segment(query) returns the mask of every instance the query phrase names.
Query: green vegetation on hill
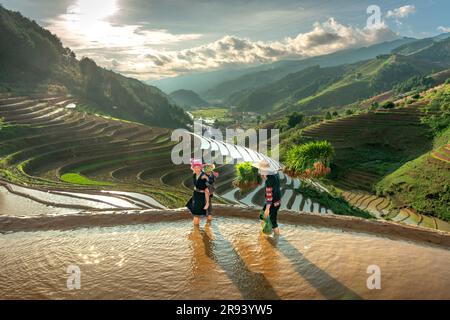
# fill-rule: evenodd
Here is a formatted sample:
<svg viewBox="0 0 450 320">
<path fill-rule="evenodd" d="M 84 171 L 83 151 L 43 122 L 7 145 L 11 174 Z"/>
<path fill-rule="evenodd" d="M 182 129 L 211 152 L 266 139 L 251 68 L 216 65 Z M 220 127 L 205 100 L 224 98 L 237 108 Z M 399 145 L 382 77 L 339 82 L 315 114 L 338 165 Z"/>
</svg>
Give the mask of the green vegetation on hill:
<svg viewBox="0 0 450 320">
<path fill-rule="evenodd" d="M 435 84 L 435 82 L 432 77 L 428 76 L 414 76 L 402 82 L 397 84 L 393 87 L 394 93 L 398 93 L 396 94 L 403 93 L 413 91 L 413 90 L 417 92 L 423 91 L 431 87 Z"/>
<path fill-rule="evenodd" d="M 427 153 L 414 160 L 407 163 L 391 174 L 387 176 L 377 184 L 376 189 L 379 194 L 388 195 L 398 199 L 400 203 L 411 207 L 424 214 L 432 215 L 450 222 L 450 169 L 448 164 L 431 157 L 430 153 Z"/>
<path fill-rule="evenodd" d="M 86 101 L 100 112 L 116 117 L 152 125 L 171 127 L 177 127 L 184 126 L 189 120 L 186 114 L 178 107 L 170 104 L 166 95 L 155 87 L 149 86 L 137 80 L 129 78 L 99 67 L 91 59 L 85 58 L 77 60 L 74 53 L 68 48 L 63 47 L 61 41 L 47 30 L 41 27 L 35 22 L 23 17 L 20 13 L 7 10 L 0 6 L 0 91 L 7 91 L 15 93 L 28 95 L 33 94 L 39 95 L 48 94 L 71 94 Z"/>
<path fill-rule="evenodd" d="M 426 152 L 417 158 L 406 163 L 395 171 L 385 177 L 376 185 L 376 189 L 379 194 L 389 195 L 397 199 L 400 205 L 407 205 L 417 210 L 418 212 L 435 216 L 445 220 L 450 221 L 450 166 L 447 162 L 437 159 L 432 156 L 432 152 Z M 450 92 L 450 84 L 447 84 L 426 92 L 419 101 L 426 103 L 425 109 L 428 113 L 423 118 L 423 122 L 431 128 L 430 132 L 434 138 L 432 144 L 432 148 L 436 150 L 443 147 L 450 142 L 450 116 L 449 112 Z"/>
<path fill-rule="evenodd" d="M 241 109 L 261 112 L 274 110 L 279 113 L 289 110 L 301 110 L 305 112 L 317 114 L 331 108 L 338 109 L 392 89 L 403 92 L 408 89 L 423 90 L 431 85 L 432 80 L 425 77 L 433 72 L 450 68 L 450 38 L 439 41 L 433 41 L 429 46 L 411 54 L 403 55 L 395 53 L 379 55 L 375 58 L 346 65 L 345 64 L 335 67 L 312 66 L 297 72 L 290 74 L 279 80 L 266 84 L 236 92 L 230 96 L 230 101 Z"/>
<path fill-rule="evenodd" d="M 422 119 L 423 122 L 429 126 L 432 130 L 433 136 L 436 137 L 441 136 L 445 132 L 450 125 L 450 84 L 448 82 L 438 89 L 431 90 L 425 94 L 420 101 L 424 101 L 428 104 L 424 108 L 427 113 Z M 443 144 L 441 140 L 438 140 L 438 143 Z"/>
<path fill-rule="evenodd" d="M 239 106 L 241 110 L 262 112 L 266 110 L 270 110 L 275 105 L 282 104 L 278 107 L 283 108 L 289 107 L 296 101 L 310 96 L 322 90 L 339 79 L 350 67 L 344 65 L 343 66 L 324 68 L 317 66 L 310 67 L 300 72 L 291 74 L 273 84 L 267 85 L 250 92 L 239 92 L 229 98 L 231 104 Z"/>
<path fill-rule="evenodd" d="M 209 87 L 204 97 L 230 102 L 229 100 L 238 101 L 247 93 L 250 94 L 255 90 L 260 91 L 261 88 L 277 81 L 288 75 L 313 66 L 329 67 L 352 63 L 373 58 L 380 54 L 386 54 L 399 46 L 416 41 L 412 38 L 401 38 L 395 40 L 381 43 L 366 47 L 344 50 L 325 55 L 298 60 L 284 60 L 252 68 L 248 68 L 240 72 L 240 76 L 234 77 L 210 88 Z"/>
<path fill-rule="evenodd" d="M 327 140 L 331 143 L 335 151 L 334 159 L 331 164 L 331 173 L 328 177 L 332 183 L 341 188 L 348 189 L 359 189 L 369 191 L 373 191 L 373 185 L 384 176 L 395 171 L 406 162 L 414 159 L 431 149 L 432 143 L 428 126 L 422 123 L 421 118 L 423 113 L 418 106 L 408 106 L 404 108 L 383 109 L 381 108 L 374 111 L 360 112 L 346 116 L 338 115 L 330 120 L 320 120 L 315 124 L 304 127 L 305 124 L 289 129 L 281 133 L 281 145 L 280 149 L 282 161 L 287 161 L 288 151 L 293 144 L 300 145 L 312 140 L 313 141 Z"/>
<path fill-rule="evenodd" d="M 209 103 L 201 98 L 197 93 L 191 90 L 187 90 L 181 89 L 170 93 L 169 97 L 178 105 L 185 108 L 198 107 L 204 107 L 209 105 Z"/>
<path fill-rule="evenodd" d="M 420 61 L 413 58 L 415 56 L 387 55 L 383 55 L 378 57 L 363 64 L 359 63 L 351 66 L 354 67 L 334 83 L 313 95 L 299 100 L 296 105 L 290 108 L 298 108 L 306 110 L 314 110 L 318 108 L 328 107 L 342 107 L 362 99 L 364 99 L 389 90 L 395 85 L 417 75 L 424 75 L 430 73 L 434 70 L 435 64 L 433 60 Z"/>
</svg>

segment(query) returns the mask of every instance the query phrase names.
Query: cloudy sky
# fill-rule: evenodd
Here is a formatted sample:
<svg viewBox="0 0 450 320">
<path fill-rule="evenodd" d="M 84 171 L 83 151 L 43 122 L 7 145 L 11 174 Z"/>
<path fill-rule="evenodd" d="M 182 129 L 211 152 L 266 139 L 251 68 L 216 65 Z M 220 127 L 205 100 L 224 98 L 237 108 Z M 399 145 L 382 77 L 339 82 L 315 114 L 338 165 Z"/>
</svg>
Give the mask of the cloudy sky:
<svg viewBox="0 0 450 320">
<path fill-rule="evenodd" d="M 397 1 L 323 0 L 162 0 L 0 0 L 4 7 L 18 11 L 47 28 L 60 37 L 64 44 L 74 50 L 78 57 L 87 56 L 95 60 L 99 65 L 142 80 L 157 79 L 195 72 L 219 69 L 234 65 L 251 65 L 284 59 L 299 58 L 324 54 L 347 48 L 364 46 L 405 36 L 420 38 L 436 35 L 443 32 L 450 32 L 450 23 L 448 16 L 450 5 L 448 0 Z"/>
</svg>

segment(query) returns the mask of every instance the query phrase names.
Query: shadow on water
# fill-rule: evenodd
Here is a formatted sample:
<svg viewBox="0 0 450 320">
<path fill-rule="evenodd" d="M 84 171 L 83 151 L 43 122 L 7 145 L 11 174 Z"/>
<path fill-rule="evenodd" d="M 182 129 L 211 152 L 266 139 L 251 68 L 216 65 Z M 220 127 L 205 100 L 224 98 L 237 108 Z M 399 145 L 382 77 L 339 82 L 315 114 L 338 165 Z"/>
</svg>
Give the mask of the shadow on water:
<svg viewBox="0 0 450 320">
<path fill-rule="evenodd" d="M 210 227 L 208 224 L 203 231 L 199 229 L 204 245 L 206 256 L 219 265 L 239 291 L 244 299 L 280 299 L 272 286 L 263 274 L 251 271 L 234 247 L 232 243 L 225 239 L 216 226 Z"/>
<path fill-rule="evenodd" d="M 273 238 L 267 237 L 267 241 L 277 250 L 290 260 L 296 271 L 304 279 L 313 287 L 317 290 L 327 299 L 344 299 L 342 300 L 352 299 L 357 300 L 363 298 L 331 276 L 326 272 L 307 259 L 299 250 L 283 237 L 275 237 Z"/>
</svg>

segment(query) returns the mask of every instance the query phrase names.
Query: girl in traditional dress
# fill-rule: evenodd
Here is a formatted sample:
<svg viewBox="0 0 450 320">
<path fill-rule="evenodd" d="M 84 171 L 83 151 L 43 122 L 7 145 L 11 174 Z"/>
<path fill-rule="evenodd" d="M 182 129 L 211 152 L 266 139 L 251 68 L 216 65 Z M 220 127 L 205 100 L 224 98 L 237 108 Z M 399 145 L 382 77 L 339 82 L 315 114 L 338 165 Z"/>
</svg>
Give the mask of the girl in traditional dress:
<svg viewBox="0 0 450 320">
<path fill-rule="evenodd" d="M 203 166 L 200 160 L 191 160 L 191 168 L 193 172 L 193 178 L 194 190 L 193 195 L 186 205 L 191 212 L 193 216 L 193 222 L 197 227 L 200 223 L 200 218 L 207 215 L 207 210 L 209 206 L 209 191 L 207 186 L 208 178 L 202 170 Z"/>
<path fill-rule="evenodd" d="M 207 210 L 207 221 L 210 222 L 212 221 L 212 199 L 215 189 L 214 185 L 216 177 L 218 177 L 218 172 L 214 172 L 215 166 L 214 164 L 204 165 L 203 169 L 205 173 L 208 178 L 207 185 L 209 192 L 209 206 Z"/>
</svg>

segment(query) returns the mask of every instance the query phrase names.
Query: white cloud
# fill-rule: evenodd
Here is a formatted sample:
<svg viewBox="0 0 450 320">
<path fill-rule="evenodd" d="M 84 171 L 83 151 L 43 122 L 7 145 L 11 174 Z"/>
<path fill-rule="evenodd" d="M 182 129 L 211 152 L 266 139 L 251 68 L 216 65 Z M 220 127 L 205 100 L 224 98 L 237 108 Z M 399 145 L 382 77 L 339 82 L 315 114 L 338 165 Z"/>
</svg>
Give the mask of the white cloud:
<svg viewBox="0 0 450 320">
<path fill-rule="evenodd" d="M 329 53 L 348 48 L 366 46 L 398 37 L 384 24 L 375 29 L 363 29 L 341 24 L 332 17 L 321 23 L 315 22 L 311 31 L 277 41 L 255 41 L 230 35 L 225 36 L 215 41 L 202 45 L 179 51 L 167 49 L 168 45 L 184 41 L 189 41 L 200 38 L 201 34 L 172 34 L 166 30 L 156 29 L 146 30 L 140 25 L 121 25 L 113 24 L 107 19 L 121 12 L 115 1 L 105 0 L 77 0 L 76 4 L 69 7 L 66 13 L 48 21 L 47 28 L 60 37 L 65 45 L 71 47 L 78 56 L 86 56 L 95 60 L 99 65 L 142 80 L 166 77 L 201 70 L 214 69 L 234 64 L 253 64 L 270 62 L 286 58 L 294 58 L 314 56 Z"/>
<path fill-rule="evenodd" d="M 393 18 L 397 19 L 404 18 L 413 13 L 416 12 L 416 9 L 414 5 L 406 5 L 401 7 L 400 7 L 393 10 L 389 10 L 386 15 L 387 18 Z"/>
<path fill-rule="evenodd" d="M 192 71 L 218 68 L 232 64 L 249 64 L 273 62 L 285 58 L 297 58 L 315 56 L 330 53 L 344 49 L 365 46 L 394 39 L 398 36 L 384 25 L 376 29 L 360 29 L 343 25 L 331 18 L 322 23 L 315 23 L 312 31 L 299 34 L 295 37 L 273 42 L 253 41 L 228 35 L 214 42 L 201 46 L 179 51 L 163 52 L 154 52 L 146 55 L 146 61 L 137 64 L 133 63 L 134 70 L 140 69 L 145 75 L 146 69 L 150 76 L 155 75 L 171 76 Z"/>
<path fill-rule="evenodd" d="M 438 31 L 448 33 L 446 32 L 450 32 L 450 27 L 439 26 L 437 29 Z"/>
</svg>

